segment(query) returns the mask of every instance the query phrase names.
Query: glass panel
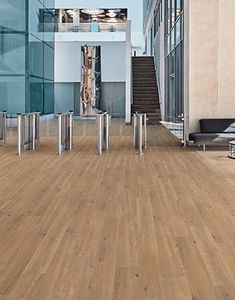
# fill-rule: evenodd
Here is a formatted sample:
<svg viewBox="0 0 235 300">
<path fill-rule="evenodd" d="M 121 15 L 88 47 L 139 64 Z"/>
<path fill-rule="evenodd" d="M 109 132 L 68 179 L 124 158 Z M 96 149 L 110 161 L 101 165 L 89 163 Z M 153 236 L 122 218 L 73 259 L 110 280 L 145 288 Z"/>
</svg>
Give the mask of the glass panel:
<svg viewBox="0 0 235 300">
<path fill-rule="evenodd" d="M 54 1 L 45 1 L 31 0 L 30 3 L 30 76 L 30 106 L 29 111 L 41 111 L 43 114 L 48 113 L 53 113 L 54 109 L 54 85 L 53 81 L 54 79 L 54 21 L 55 17 L 53 13 L 57 11 L 53 9 L 54 5 Z"/>
<path fill-rule="evenodd" d="M 29 110 L 32 112 L 39 111 L 43 113 L 43 80 L 38 78 L 30 77 L 30 106 Z"/>
<path fill-rule="evenodd" d="M 170 45 L 171 47 L 170 35 L 168 35 L 167 42 L 167 56 L 170 52 L 171 48 Z"/>
<path fill-rule="evenodd" d="M 54 112 L 54 82 L 46 81 L 44 81 L 44 114 L 49 114 Z"/>
<path fill-rule="evenodd" d="M 1 0 L 0 7 L 1 13 L 0 22 L 0 26 L 2 30 L 7 31 L 25 31 L 26 29 L 26 1 L 24 0 Z"/>
<path fill-rule="evenodd" d="M 1 34 L 0 41 L 1 39 L 0 50 L 0 74 L 24 74 L 25 72 L 25 35 L 23 34 L 8 34 L 4 33 L 6 34 Z"/>
<path fill-rule="evenodd" d="M 15 114 L 18 112 L 25 112 L 25 77 L 15 77 L 11 76 L 3 77 L 5 76 L 0 76 L 0 95 L 1 99 L 0 104 L 0 110 L 6 110 L 10 114 Z"/>
<path fill-rule="evenodd" d="M 177 19 L 181 12 L 181 0 L 176 0 L 176 19 Z"/>
<path fill-rule="evenodd" d="M 54 78 L 54 48 L 53 48 L 48 45 L 44 43 L 44 78 L 47 79 L 53 80 Z"/>
<path fill-rule="evenodd" d="M 154 38 L 156 35 L 157 29 L 158 27 L 157 20 L 157 16 L 155 13 L 154 20 Z"/>
<path fill-rule="evenodd" d="M 181 17 L 177 22 L 175 27 L 176 29 L 175 28 L 176 32 L 176 45 L 180 42 L 181 38 Z"/>
<path fill-rule="evenodd" d="M 171 5 L 171 27 L 173 27 L 175 22 L 175 0 L 172 0 Z"/>
<path fill-rule="evenodd" d="M 43 34 L 43 30 L 44 26 L 43 17 L 43 15 L 41 19 L 40 11 L 42 11 L 43 7 L 43 5 L 37 0 L 30 0 L 29 5 L 29 25 L 31 34 L 32 34 L 42 40 L 43 40 L 44 35 Z"/>
<path fill-rule="evenodd" d="M 171 35 L 171 48 L 170 46 L 172 52 L 173 48 L 174 50 L 175 44 L 175 28 L 173 28 L 170 35 Z"/>
<path fill-rule="evenodd" d="M 167 14 L 168 24 L 167 32 L 170 32 L 171 24 L 171 0 L 168 0 Z"/>
<path fill-rule="evenodd" d="M 43 55 L 43 42 L 41 41 L 37 38 L 32 35 L 31 34 L 30 49 L 30 74 L 36 76 L 43 77 Z"/>
</svg>

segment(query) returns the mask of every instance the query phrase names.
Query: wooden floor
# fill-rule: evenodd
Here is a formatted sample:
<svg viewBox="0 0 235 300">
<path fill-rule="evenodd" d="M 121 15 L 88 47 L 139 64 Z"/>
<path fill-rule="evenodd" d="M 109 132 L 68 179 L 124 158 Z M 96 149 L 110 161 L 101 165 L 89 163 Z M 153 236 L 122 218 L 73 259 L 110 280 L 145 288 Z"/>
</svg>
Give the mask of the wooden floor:
<svg viewBox="0 0 235 300">
<path fill-rule="evenodd" d="M 143 157 L 138 157 L 132 147 L 132 128 L 114 121 L 112 131 L 110 151 L 102 156 L 96 156 L 94 129 L 92 122 L 87 125 L 77 121 L 74 151 L 65 153 L 60 157 L 56 156 L 55 123 L 43 128 L 42 146 L 35 152 L 25 152 L 21 157 L 15 156 L 16 150 L 14 132 L 10 133 L 9 145 L 0 149 L 0 299 L 46 300 L 48 299 L 105 300 L 200 300 L 235 299 L 235 161 L 227 159 L 227 152 L 202 152 L 197 149 L 183 150 L 179 147 L 179 143 L 164 127 L 150 127 L 150 147 Z"/>
</svg>

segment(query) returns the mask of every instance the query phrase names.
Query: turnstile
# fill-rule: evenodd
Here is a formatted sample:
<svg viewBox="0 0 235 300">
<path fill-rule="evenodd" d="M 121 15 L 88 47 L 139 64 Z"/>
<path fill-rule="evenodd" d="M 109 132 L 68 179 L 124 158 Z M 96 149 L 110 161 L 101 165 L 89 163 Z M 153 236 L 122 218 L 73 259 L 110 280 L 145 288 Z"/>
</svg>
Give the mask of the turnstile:
<svg viewBox="0 0 235 300">
<path fill-rule="evenodd" d="M 109 131 L 110 121 L 110 117 L 107 112 L 100 112 L 102 113 L 98 113 L 96 118 L 97 136 L 97 152 L 100 156 L 102 154 L 105 149 L 107 151 L 109 148 Z"/>
<path fill-rule="evenodd" d="M 57 154 L 60 155 L 62 154 L 64 150 L 72 150 L 73 144 L 73 120 L 74 114 L 71 110 L 69 113 L 59 113 L 57 114 L 58 124 L 58 137 Z"/>
<path fill-rule="evenodd" d="M 134 146 L 138 154 L 141 155 L 143 154 L 143 149 L 146 149 L 147 147 L 147 114 L 140 114 L 136 112 L 133 117 L 134 129 Z"/>
<path fill-rule="evenodd" d="M 6 145 L 6 119 L 7 117 L 6 112 L 0 112 L 0 143 L 1 141 L 3 145 Z"/>
<path fill-rule="evenodd" d="M 21 155 L 23 150 L 34 150 L 39 146 L 40 140 L 40 114 L 41 113 L 38 112 L 34 113 L 24 113 L 26 114 L 19 113 L 17 114 L 18 134 L 18 155 Z"/>
</svg>

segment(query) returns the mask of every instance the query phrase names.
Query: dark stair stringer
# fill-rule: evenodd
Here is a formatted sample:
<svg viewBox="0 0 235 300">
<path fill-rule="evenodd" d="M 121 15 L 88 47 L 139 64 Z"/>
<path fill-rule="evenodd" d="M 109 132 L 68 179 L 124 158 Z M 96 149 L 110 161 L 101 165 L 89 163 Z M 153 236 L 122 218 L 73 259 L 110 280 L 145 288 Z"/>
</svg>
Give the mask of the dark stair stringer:
<svg viewBox="0 0 235 300">
<path fill-rule="evenodd" d="M 142 113 L 147 113 L 148 117 L 148 125 L 159 125 L 161 120 L 161 114 L 159 98 L 154 61 L 153 57 L 148 57 L 142 56 L 144 57 L 132 57 L 132 67 L 133 89 L 133 103 L 131 108 L 132 116 L 135 112 Z"/>
</svg>

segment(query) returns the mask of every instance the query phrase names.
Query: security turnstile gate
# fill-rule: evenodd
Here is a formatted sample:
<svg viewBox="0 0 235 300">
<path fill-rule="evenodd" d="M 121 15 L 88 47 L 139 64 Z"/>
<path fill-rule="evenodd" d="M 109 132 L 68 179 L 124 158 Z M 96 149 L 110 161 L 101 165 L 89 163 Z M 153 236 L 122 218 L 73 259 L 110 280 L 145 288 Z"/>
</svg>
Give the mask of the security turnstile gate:
<svg viewBox="0 0 235 300">
<path fill-rule="evenodd" d="M 73 119 L 74 113 L 72 112 L 70 112 L 66 114 L 62 113 L 57 114 L 58 122 L 58 137 L 57 154 L 60 155 L 62 154 L 64 150 L 72 150 L 73 144 Z"/>
<path fill-rule="evenodd" d="M 110 121 L 110 117 L 107 112 L 103 113 L 102 111 L 102 113 L 98 113 L 96 118 L 97 136 L 97 152 L 100 156 L 105 149 L 107 151 L 109 148 L 109 131 Z"/>
<path fill-rule="evenodd" d="M 18 155 L 21 155 L 23 150 L 34 150 L 39 146 L 40 140 L 40 113 L 29 113 L 23 114 L 19 113 L 17 114 L 18 134 Z"/>
<path fill-rule="evenodd" d="M 0 142 L 4 145 L 6 145 L 6 116 L 7 118 L 6 112 L 0 112 Z"/>
<path fill-rule="evenodd" d="M 145 148 L 146 150 L 147 146 L 147 116 L 148 115 L 144 114 L 135 113 L 133 117 L 134 129 L 134 146 L 137 151 L 137 153 L 141 155 L 143 154 L 143 149 Z"/>
</svg>

